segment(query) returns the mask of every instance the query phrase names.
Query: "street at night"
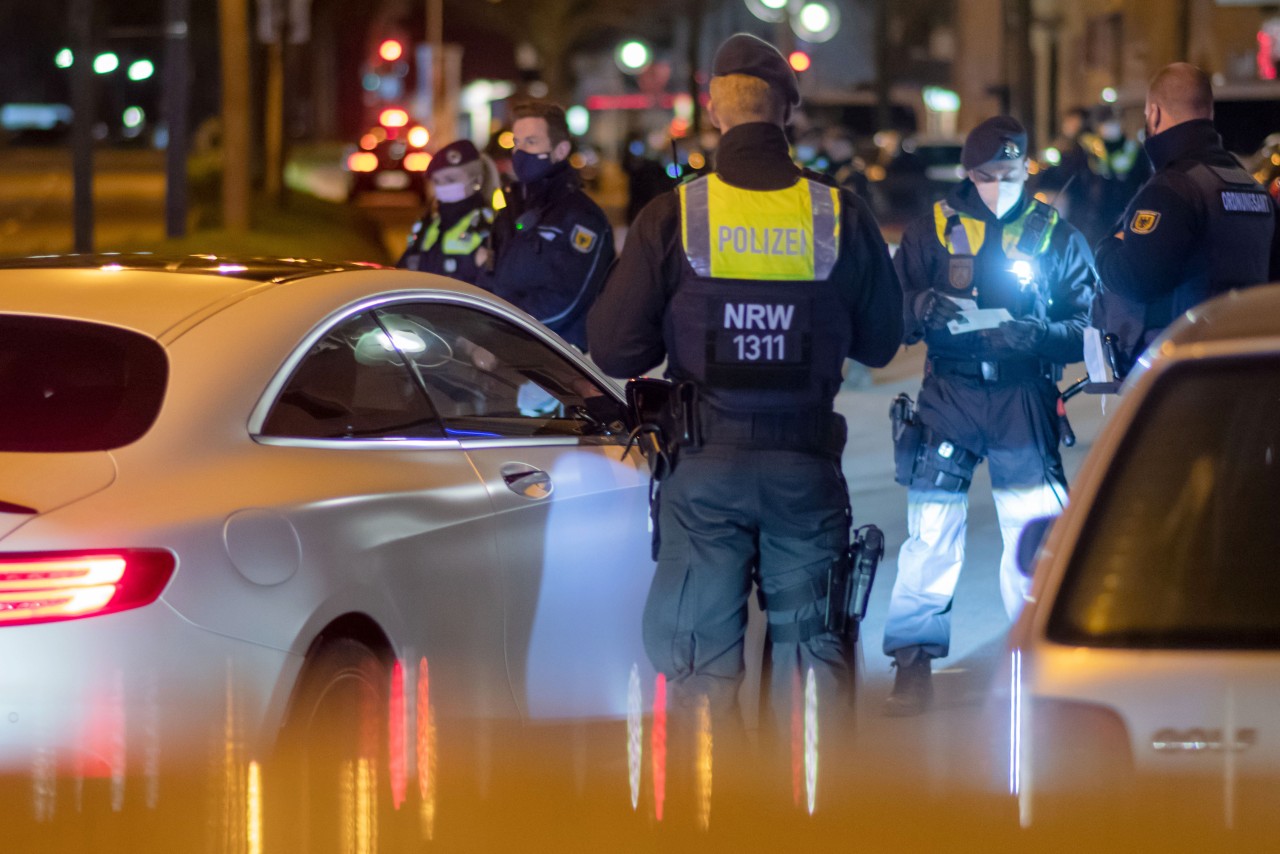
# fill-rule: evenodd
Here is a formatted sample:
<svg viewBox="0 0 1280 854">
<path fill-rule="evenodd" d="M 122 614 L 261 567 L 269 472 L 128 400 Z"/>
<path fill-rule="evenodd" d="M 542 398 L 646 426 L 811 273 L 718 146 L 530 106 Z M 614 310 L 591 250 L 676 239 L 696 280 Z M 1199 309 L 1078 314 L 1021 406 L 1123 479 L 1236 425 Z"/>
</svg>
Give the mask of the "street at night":
<svg viewBox="0 0 1280 854">
<path fill-rule="evenodd" d="M 1260 851 L 1274 848 L 1280 792 L 1280 591 L 1272 510 L 1280 495 L 1280 10 L 1264 0 L 58 0 L 0 6 L 0 849 L 17 852 L 725 851 L 824 848 L 879 852 Z"/>
</svg>

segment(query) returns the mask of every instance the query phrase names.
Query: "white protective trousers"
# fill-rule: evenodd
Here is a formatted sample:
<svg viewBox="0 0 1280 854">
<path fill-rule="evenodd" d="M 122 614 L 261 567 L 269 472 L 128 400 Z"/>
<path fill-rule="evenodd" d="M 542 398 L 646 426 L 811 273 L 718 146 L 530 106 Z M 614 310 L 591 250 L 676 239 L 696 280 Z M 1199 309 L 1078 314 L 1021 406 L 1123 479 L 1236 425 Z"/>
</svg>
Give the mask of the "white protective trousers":
<svg viewBox="0 0 1280 854">
<path fill-rule="evenodd" d="M 936 659 L 948 655 L 951 629 L 951 603 L 964 561 L 968 503 L 968 494 L 912 489 L 908 493 L 908 538 L 900 549 L 895 580 L 885 627 L 884 651 L 887 655 L 905 647 L 922 646 L 925 653 Z M 1057 483 L 1044 483 L 1033 487 L 992 489 L 1003 542 L 999 574 L 1001 598 L 1008 618 L 1012 621 L 1020 611 L 1031 582 L 1017 569 L 1017 545 L 1022 529 L 1031 519 L 1060 513 L 1067 502 L 1065 491 Z"/>
</svg>

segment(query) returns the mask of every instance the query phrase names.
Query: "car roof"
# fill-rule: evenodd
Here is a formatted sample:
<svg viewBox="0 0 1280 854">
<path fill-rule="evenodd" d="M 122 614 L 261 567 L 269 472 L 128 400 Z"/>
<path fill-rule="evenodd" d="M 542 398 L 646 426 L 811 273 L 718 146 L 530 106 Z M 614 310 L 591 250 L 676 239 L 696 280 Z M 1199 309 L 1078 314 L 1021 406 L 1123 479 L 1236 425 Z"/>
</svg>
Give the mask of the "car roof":
<svg viewBox="0 0 1280 854">
<path fill-rule="evenodd" d="M 361 262 L 333 263 L 314 259 L 243 257 L 212 255 L 163 256 L 140 253 L 63 255 L 0 260 L 0 313 L 36 314 L 86 319 L 127 327 L 157 337 L 186 319 L 245 297 L 251 292 L 320 275 L 381 267 L 376 264 Z"/>
<path fill-rule="evenodd" d="M 1258 341 L 1260 349 L 1276 349 L 1276 343 L 1280 336 L 1280 284 L 1271 284 L 1229 292 L 1189 310 L 1162 335 L 1162 341 L 1151 348 L 1165 356 L 1178 356 L 1177 350 L 1207 344 L 1242 344 L 1249 341 Z"/>
</svg>

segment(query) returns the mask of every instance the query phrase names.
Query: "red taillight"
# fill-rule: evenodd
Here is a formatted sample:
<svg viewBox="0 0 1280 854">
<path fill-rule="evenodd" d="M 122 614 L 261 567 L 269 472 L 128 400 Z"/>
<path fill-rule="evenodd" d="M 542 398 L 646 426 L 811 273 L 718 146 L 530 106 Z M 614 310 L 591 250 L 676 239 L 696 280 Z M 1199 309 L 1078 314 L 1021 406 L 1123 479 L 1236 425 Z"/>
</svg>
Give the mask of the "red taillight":
<svg viewBox="0 0 1280 854">
<path fill-rule="evenodd" d="M 14 553 L 0 554 L 0 627 L 67 620 L 113 613 L 147 605 L 158 597 L 172 576 L 177 561 L 169 551 L 150 549 L 125 549 L 108 551 Z"/>
</svg>

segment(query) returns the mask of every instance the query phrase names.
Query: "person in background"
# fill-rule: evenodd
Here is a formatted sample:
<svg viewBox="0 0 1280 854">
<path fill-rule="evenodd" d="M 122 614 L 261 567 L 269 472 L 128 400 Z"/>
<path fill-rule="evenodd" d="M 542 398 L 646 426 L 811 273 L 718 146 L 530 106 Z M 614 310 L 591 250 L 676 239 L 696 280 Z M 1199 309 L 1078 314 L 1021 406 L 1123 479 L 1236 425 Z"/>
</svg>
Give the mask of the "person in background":
<svg viewBox="0 0 1280 854">
<path fill-rule="evenodd" d="M 412 229 L 406 249 L 397 263 L 396 267 L 448 276 L 474 285 L 487 259 L 488 250 L 485 245 L 495 216 L 490 204 L 498 185 L 496 170 L 470 141 L 463 139 L 449 144 L 436 153 L 426 171 L 432 200 L 424 214 Z"/>
<path fill-rule="evenodd" d="M 498 213 L 491 234 L 491 254 L 477 284 L 525 311 L 582 350 L 587 351 L 586 316 L 615 257 L 612 229 L 602 209 L 583 192 L 581 178 L 569 162 L 572 145 L 564 109 L 554 103 L 533 101 L 514 106 L 512 165 L 518 182 L 505 192 L 506 207 Z"/>
<path fill-rule="evenodd" d="M 1112 233 L 1096 245 L 1097 267 L 1103 289 L 1094 308 L 1094 326 L 1116 336 L 1113 353 L 1119 374 L 1125 373 L 1142 350 L 1177 316 L 1201 302 L 1229 290 L 1268 282 L 1279 276 L 1276 210 L 1269 194 L 1224 147 L 1213 123 L 1213 93 L 1210 79 L 1201 69 L 1183 62 L 1165 67 L 1151 82 L 1145 106 L 1146 151 L 1157 172 L 1137 192 Z"/>
</svg>

